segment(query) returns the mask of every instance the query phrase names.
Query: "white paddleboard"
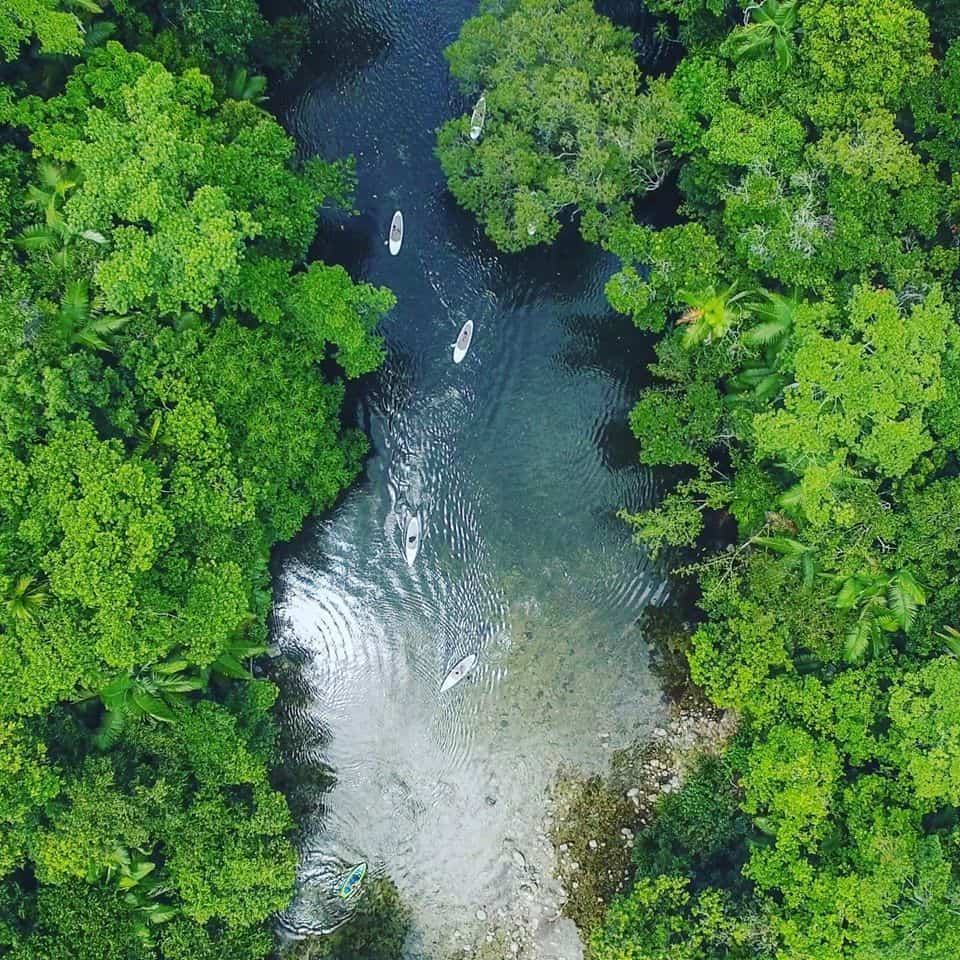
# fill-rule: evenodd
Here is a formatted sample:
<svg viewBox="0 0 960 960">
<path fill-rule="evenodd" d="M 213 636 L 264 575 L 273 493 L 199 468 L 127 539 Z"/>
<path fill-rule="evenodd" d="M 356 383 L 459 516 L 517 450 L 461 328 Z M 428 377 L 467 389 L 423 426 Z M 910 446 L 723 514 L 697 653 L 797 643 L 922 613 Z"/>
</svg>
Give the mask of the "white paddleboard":
<svg viewBox="0 0 960 960">
<path fill-rule="evenodd" d="M 477 655 L 474 653 L 470 653 L 459 661 L 449 672 L 445 678 L 440 688 L 441 693 L 448 691 L 462 681 L 474 667 L 477 661 Z"/>
<path fill-rule="evenodd" d="M 404 551 L 407 563 L 412 566 L 417 556 L 420 547 L 421 527 L 419 516 L 415 514 L 408 520 L 405 530 L 404 539 Z"/>
<path fill-rule="evenodd" d="M 455 343 L 453 350 L 453 362 L 458 365 L 465 357 L 469 349 L 472 339 L 474 324 L 472 320 L 467 320 L 462 327 Z"/>
<path fill-rule="evenodd" d="M 485 111 L 486 109 L 485 96 L 482 95 L 477 102 L 474 109 L 471 117 L 470 138 L 476 141 L 480 136 L 482 132 L 485 120 Z"/>
<path fill-rule="evenodd" d="M 404 226 L 402 213 L 398 209 L 393 216 L 390 227 L 388 238 L 389 250 L 392 255 L 397 255 L 400 251 L 403 239 Z"/>
</svg>

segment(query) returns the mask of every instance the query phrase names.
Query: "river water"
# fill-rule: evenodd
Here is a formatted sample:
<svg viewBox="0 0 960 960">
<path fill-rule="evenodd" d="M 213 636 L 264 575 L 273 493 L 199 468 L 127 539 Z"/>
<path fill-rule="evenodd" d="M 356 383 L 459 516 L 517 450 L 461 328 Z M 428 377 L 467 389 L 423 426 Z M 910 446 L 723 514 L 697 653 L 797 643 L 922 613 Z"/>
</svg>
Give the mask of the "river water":
<svg viewBox="0 0 960 960">
<path fill-rule="evenodd" d="M 602 289 L 615 264 L 568 229 L 554 247 L 510 257 L 498 254 L 448 195 L 432 152 L 436 127 L 467 106 L 449 79 L 442 52 L 474 9 L 473 0 L 325 0 L 314 12 L 321 42 L 282 118 L 306 155 L 357 156 L 359 217 L 326 217 L 315 255 L 345 265 L 356 278 L 391 287 L 399 301 L 381 328 L 389 349 L 384 368 L 355 391 L 351 414 L 371 437 L 372 451 L 362 479 L 327 517 L 310 525 L 276 560 L 276 623 L 287 754 L 285 768 L 302 826 L 299 892 L 280 925 L 295 935 L 329 929 L 350 915 L 336 888 L 354 863 L 368 861 L 372 875 L 391 876 L 414 913 L 409 955 L 438 960 L 479 942 L 492 930 L 525 930 L 541 957 L 579 957 L 577 940 L 556 916 L 563 894 L 552 877 L 552 854 L 543 832 L 549 786 L 561 765 L 603 771 L 613 750 L 644 736 L 666 712 L 636 620 L 646 604 L 665 600 L 667 581 L 633 545 L 615 510 L 649 503 L 656 493 L 651 475 L 639 467 L 625 419 L 648 358 L 649 342 L 607 307 Z M 422 547 L 412 568 L 404 561 L 403 530 L 414 512 L 423 520 Z M 394 209 L 404 212 L 406 231 L 401 255 L 392 258 L 383 242 Z M 467 317 L 476 323 L 472 348 L 461 366 L 452 364 L 452 343 Z M 478 664 L 462 683 L 440 694 L 448 669 L 470 652 Z"/>
</svg>

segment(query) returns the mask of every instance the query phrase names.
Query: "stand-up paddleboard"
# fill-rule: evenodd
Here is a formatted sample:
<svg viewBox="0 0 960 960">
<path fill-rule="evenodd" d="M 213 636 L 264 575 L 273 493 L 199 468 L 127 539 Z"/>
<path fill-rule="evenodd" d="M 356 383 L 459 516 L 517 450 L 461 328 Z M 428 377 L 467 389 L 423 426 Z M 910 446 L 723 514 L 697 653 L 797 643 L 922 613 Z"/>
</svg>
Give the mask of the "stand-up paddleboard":
<svg viewBox="0 0 960 960">
<path fill-rule="evenodd" d="M 407 563 L 412 566 L 418 553 L 420 545 L 421 527 L 419 516 L 414 514 L 409 520 L 406 526 L 404 537 L 404 550 Z"/>
<path fill-rule="evenodd" d="M 404 226 L 402 213 L 398 209 L 393 216 L 390 227 L 388 238 L 389 250 L 392 255 L 397 255 L 400 251 L 403 239 Z"/>
<path fill-rule="evenodd" d="M 471 342 L 474 328 L 474 324 L 472 320 L 467 320 L 462 327 L 455 343 L 453 350 L 453 362 L 458 365 L 465 357 L 469 349 Z"/>
<path fill-rule="evenodd" d="M 473 668 L 477 661 L 477 655 L 474 653 L 470 653 L 459 661 L 450 671 L 442 682 L 440 689 L 441 694 L 448 691 L 462 681 Z"/>
<path fill-rule="evenodd" d="M 345 900 L 349 899 L 359 891 L 360 885 L 367 871 L 367 864 L 365 861 L 356 865 L 350 872 L 339 888 L 339 896 Z"/>
<path fill-rule="evenodd" d="M 482 132 L 485 120 L 486 105 L 485 96 L 481 95 L 475 106 L 471 117 L 470 136 L 471 140 L 477 140 L 480 136 Z"/>
</svg>

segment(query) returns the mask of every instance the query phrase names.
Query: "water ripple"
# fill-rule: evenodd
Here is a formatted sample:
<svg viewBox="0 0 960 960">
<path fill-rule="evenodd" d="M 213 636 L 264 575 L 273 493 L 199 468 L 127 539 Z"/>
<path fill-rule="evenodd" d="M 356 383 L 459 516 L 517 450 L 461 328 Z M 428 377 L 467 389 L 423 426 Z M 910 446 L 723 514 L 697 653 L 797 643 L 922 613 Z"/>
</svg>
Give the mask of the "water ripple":
<svg viewBox="0 0 960 960">
<path fill-rule="evenodd" d="M 365 476 L 326 520 L 311 526 L 278 560 L 273 635 L 283 655 L 273 662 L 283 693 L 281 708 L 292 802 L 300 821 L 299 891 L 279 926 L 288 937 L 333 929 L 354 910 L 336 891 L 355 863 L 367 861 L 371 876 L 390 875 L 413 910 L 418 941 L 428 945 L 470 922 L 477 909 L 509 905 L 539 875 L 539 898 L 557 898 L 542 834 L 543 796 L 561 763 L 603 768 L 614 750 L 653 725 L 664 709 L 635 622 L 644 605 L 665 599 L 666 579 L 639 552 L 615 514 L 622 504 L 637 510 L 655 496 L 651 477 L 638 467 L 625 419 L 648 356 L 649 343 L 608 310 L 602 289 L 615 263 L 567 229 L 556 246 L 515 257 L 500 257 L 448 195 L 432 152 L 435 128 L 463 103 L 449 83 L 441 52 L 473 9 L 473 0 L 428 5 L 424 0 L 316 1 L 315 14 L 325 40 L 312 79 L 285 118 L 305 154 L 356 155 L 360 217 L 328 217 L 313 255 L 347 265 L 355 276 L 392 287 L 400 302 L 384 323 L 388 360 L 363 391 L 356 417 L 370 432 L 372 449 Z M 404 210 L 406 229 L 402 254 L 391 258 L 382 242 L 396 208 Z M 404 559 L 403 534 L 413 513 L 422 521 L 421 548 L 412 567 Z M 452 343 L 467 318 L 476 324 L 471 350 L 461 365 L 452 364 Z M 477 664 L 459 684 L 440 694 L 448 670 L 472 652 Z"/>
</svg>

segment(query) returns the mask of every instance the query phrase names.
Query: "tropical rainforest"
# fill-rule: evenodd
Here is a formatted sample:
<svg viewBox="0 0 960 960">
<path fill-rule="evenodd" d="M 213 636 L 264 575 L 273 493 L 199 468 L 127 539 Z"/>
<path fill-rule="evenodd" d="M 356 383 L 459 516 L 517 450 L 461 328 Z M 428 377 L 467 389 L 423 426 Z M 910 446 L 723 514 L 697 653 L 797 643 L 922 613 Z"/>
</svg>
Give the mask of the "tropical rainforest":
<svg viewBox="0 0 960 960">
<path fill-rule="evenodd" d="M 618 259 L 606 297 L 657 343 L 650 381 L 630 415 L 641 461 L 670 479 L 670 490 L 655 508 L 621 514 L 642 546 L 691 586 L 698 621 L 682 642 L 691 680 L 715 706 L 736 712 L 739 729 L 721 756 L 704 759 L 679 793 L 660 799 L 653 823 L 636 839 L 633 883 L 587 934 L 592 960 L 943 960 L 960 957 L 960 238 L 960 3 L 917 0 L 646 0 L 665 53 L 650 67 L 634 35 L 584 0 L 486 0 L 447 54 L 466 96 L 487 98 L 484 136 L 471 140 L 469 115 L 448 122 L 436 148 L 452 193 L 505 252 L 548 243 L 571 228 Z M 19 960 L 253 960 L 275 949 L 270 918 L 290 901 L 296 865 L 289 805 L 274 785 L 276 688 L 252 667 L 266 648 L 270 549 L 330 505 L 358 473 L 367 441 L 342 423 L 345 382 L 377 368 L 384 351 L 375 329 L 394 297 L 308 257 L 321 207 L 351 207 L 350 161 L 304 160 L 264 104 L 269 80 L 294 69 L 308 29 L 298 16 L 269 17 L 251 0 L 3 0 L 0 12 L 0 956 Z M 650 196 L 674 210 L 668 225 L 649 226 Z"/>
<path fill-rule="evenodd" d="M 670 491 L 655 508 L 621 515 L 648 551 L 663 558 L 694 589 L 699 620 L 684 641 L 691 679 L 714 705 L 736 712 L 739 730 L 722 757 L 704 761 L 680 794 L 664 798 L 635 848 L 635 879 L 589 934 L 593 960 L 943 960 L 960 956 L 960 333 L 957 322 L 960 204 L 960 4 L 905 0 L 646 0 L 665 52 L 654 69 L 642 70 L 636 38 L 583 0 L 486 1 L 448 51 L 449 66 L 469 99 L 485 95 L 487 120 L 481 140 L 469 139 L 469 116 L 454 118 L 439 133 L 437 151 L 452 193 L 503 251 L 547 243 L 572 224 L 620 261 L 606 288 L 610 305 L 657 339 L 650 386 L 640 394 L 630 419 L 643 462 L 671 479 Z M 673 221 L 654 229 L 644 211 L 653 190 L 671 198 Z"/>
<path fill-rule="evenodd" d="M 116 0 L 107 10 L 91 0 L 3 0 L 0 11 L 0 648 L 0 956 L 24 960 L 261 958 L 274 949 L 272 918 L 291 898 L 296 861 L 288 802 L 270 781 L 277 734 L 270 710 L 278 691 L 251 671 L 252 658 L 264 651 L 270 592 L 267 564 L 271 545 L 296 533 L 307 515 L 327 508 L 357 474 L 367 441 L 340 420 L 345 381 L 378 367 L 384 350 L 374 328 L 394 301 L 389 291 L 353 283 L 343 269 L 307 260 L 322 205 L 350 206 L 351 163 L 296 160 L 294 143 L 263 106 L 268 75 L 293 66 L 305 39 L 305 22 L 290 17 L 267 21 L 254 0 Z"/>
</svg>

